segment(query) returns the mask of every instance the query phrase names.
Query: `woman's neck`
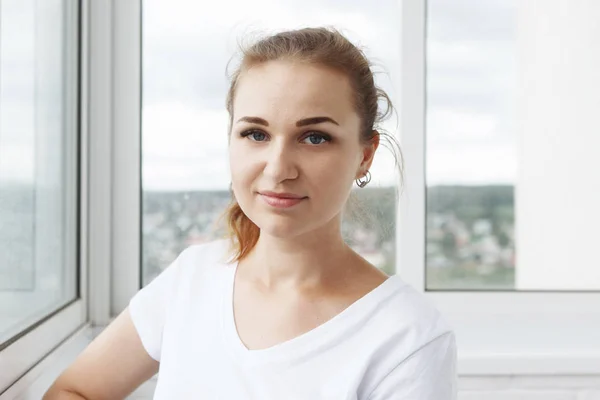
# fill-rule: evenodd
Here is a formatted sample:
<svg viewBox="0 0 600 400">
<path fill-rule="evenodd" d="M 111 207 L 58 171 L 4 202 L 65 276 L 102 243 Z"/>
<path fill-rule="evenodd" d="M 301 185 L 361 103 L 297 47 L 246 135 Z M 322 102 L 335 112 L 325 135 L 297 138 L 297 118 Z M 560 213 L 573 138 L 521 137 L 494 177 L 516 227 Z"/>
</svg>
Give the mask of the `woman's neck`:
<svg viewBox="0 0 600 400">
<path fill-rule="evenodd" d="M 239 274 L 258 284 L 266 290 L 271 291 L 306 289 L 318 288 L 327 285 L 344 273 L 348 273 L 356 255 L 344 241 L 338 228 L 337 232 L 331 230 L 327 232 L 311 232 L 291 238 L 279 238 L 262 233 L 255 247 L 244 260 L 240 261 Z"/>
</svg>

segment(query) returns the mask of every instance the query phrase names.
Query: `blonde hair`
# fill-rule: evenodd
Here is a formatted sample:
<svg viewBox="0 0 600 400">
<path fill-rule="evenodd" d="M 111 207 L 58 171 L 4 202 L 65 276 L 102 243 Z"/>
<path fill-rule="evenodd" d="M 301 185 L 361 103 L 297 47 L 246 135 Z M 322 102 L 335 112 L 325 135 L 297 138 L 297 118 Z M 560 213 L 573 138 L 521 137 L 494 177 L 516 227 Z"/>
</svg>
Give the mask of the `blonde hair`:
<svg viewBox="0 0 600 400">
<path fill-rule="evenodd" d="M 375 85 L 372 65 L 361 50 L 354 45 L 336 29 L 321 27 L 286 31 L 265 37 L 250 46 L 240 46 L 241 60 L 240 64 L 230 77 L 231 83 L 226 102 L 226 107 L 229 114 L 229 135 L 233 121 L 233 102 L 240 77 L 244 71 L 252 66 L 270 61 L 285 60 L 313 63 L 333 68 L 345 74 L 349 79 L 353 94 L 353 104 L 357 113 L 361 118 L 360 139 L 362 143 L 369 144 L 376 135 L 384 135 L 392 145 L 392 151 L 396 160 L 396 165 L 400 165 L 400 172 L 402 177 L 402 154 L 398 145 L 392 135 L 373 129 L 393 112 L 393 105 L 388 95 Z M 251 251 L 258 241 L 260 230 L 245 214 L 237 202 L 232 191 L 232 201 L 223 215 L 228 227 L 228 236 L 231 240 L 233 262 L 241 260 Z M 381 112 L 379 104 L 381 100 L 386 107 Z"/>
</svg>

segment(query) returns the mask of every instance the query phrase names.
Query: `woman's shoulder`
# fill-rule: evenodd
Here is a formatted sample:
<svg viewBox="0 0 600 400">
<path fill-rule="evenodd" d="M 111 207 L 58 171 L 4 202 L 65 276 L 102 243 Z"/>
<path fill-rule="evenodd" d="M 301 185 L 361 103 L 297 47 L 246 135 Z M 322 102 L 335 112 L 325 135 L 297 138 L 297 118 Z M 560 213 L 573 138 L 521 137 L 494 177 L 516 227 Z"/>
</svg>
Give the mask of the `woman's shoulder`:
<svg viewBox="0 0 600 400">
<path fill-rule="evenodd" d="M 189 244 L 181 253 L 180 258 L 185 262 L 189 262 L 193 260 L 197 261 L 198 259 L 202 259 L 208 262 L 213 261 L 226 262 L 226 258 L 228 254 L 230 243 L 229 239 L 217 239 L 200 243 Z"/>
<path fill-rule="evenodd" d="M 220 271 L 231 264 L 228 260 L 230 245 L 229 239 L 219 239 L 206 242 L 191 244 L 184 248 L 176 259 L 182 274 L 187 278 L 193 275 L 203 274 L 212 272 Z"/>
<path fill-rule="evenodd" d="M 170 296 L 176 297 L 180 295 L 184 298 L 196 295 L 209 293 L 213 288 L 217 287 L 219 282 L 226 278 L 231 270 L 231 264 L 227 263 L 227 258 L 229 246 L 229 241 L 220 239 L 201 243 L 190 244 L 180 251 L 177 257 L 170 266 L 154 280 L 166 282 L 170 287 Z"/>
<path fill-rule="evenodd" d="M 389 278 L 394 280 L 395 289 L 387 301 L 381 304 L 378 310 L 381 318 L 389 328 L 392 334 L 406 334 L 407 337 L 414 338 L 416 342 L 423 342 L 414 345 L 424 344 L 429 341 L 446 334 L 453 334 L 453 327 L 441 312 L 431 298 L 420 292 L 412 286 L 404 281 L 399 275 L 393 275 Z"/>
</svg>

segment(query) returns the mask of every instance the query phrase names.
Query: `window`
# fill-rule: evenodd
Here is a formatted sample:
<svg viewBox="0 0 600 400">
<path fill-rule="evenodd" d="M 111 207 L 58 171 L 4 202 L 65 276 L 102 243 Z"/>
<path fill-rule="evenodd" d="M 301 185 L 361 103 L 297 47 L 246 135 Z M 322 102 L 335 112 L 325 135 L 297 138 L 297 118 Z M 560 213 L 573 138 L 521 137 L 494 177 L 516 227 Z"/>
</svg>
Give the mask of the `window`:
<svg viewBox="0 0 600 400">
<path fill-rule="evenodd" d="M 11 339 L 73 300 L 78 296 L 76 267 L 77 245 L 76 235 L 77 219 L 77 78 L 77 6 L 75 2 L 63 1 L 3 0 L 0 4 L 0 349 Z"/>
<path fill-rule="evenodd" d="M 249 33 L 270 32 L 307 26 L 332 25 L 343 30 L 354 42 L 367 47 L 367 55 L 384 68 L 378 68 L 377 82 L 396 100 L 395 79 L 399 66 L 399 52 L 397 18 L 398 6 L 395 0 L 378 1 L 374 4 L 327 1 L 291 2 L 262 1 L 256 2 L 233 1 L 216 5 L 207 14 L 205 6 L 199 3 L 146 0 L 143 4 L 143 102 L 142 112 L 143 252 L 143 283 L 149 283 L 185 246 L 214 239 L 220 232 L 213 225 L 230 201 L 227 144 L 227 129 L 228 121 L 225 105 L 228 82 L 225 75 L 225 65 L 236 49 L 236 40 Z M 395 272 L 395 228 L 397 176 L 392 154 L 381 145 L 371 170 L 372 181 L 365 189 L 355 190 L 355 195 L 366 209 L 364 215 L 374 219 L 362 222 L 360 218 L 345 218 L 343 228 L 347 241 L 369 261 L 390 273 Z M 397 120 L 391 117 L 383 127 L 389 134 L 397 135 Z"/>
<path fill-rule="evenodd" d="M 427 5 L 426 60 L 427 79 L 426 144 L 427 217 L 426 222 L 426 285 L 428 289 L 485 290 L 600 290 L 595 240 L 600 216 L 597 205 L 600 198 L 599 175 L 600 165 L 595 153 L 599 145 L 597 120 L 591 117 L 597 107 L 600 84 L 600 64 L 588 49 L 597 47 L 598 34 L 592 32 L 595 23 L 587 19 L 588 14 L 583 3 L 564 7 L 555 2 L 534 5 L 530 2 L 462 0 L 458 1 L 428 0 Z"/>
<path fill-rule="evenodd" d="M 597 39 L 597 7 L 589 3 L 566 7 L 563 2 L 477 2 L 466 0 L 451 2 L 412 0 L 400 2 L 401 89 L 400 133 L 405 154 L 407 196 L 401 196 L 399 208 L 399 263 L 403 279 L 431 300 L 455 329 L 459 353 L 459 373 L 467 375 L 568 374 L 598 371 L 596 361 L 598 329 L 599 280 L 589 242 L 597 235 L 586 220 L 598 220 L 597 207 L 591 203 L 598 199 L 596 166 L 590 152 L 598 147 L 597 124 L 589 107 L 598 102 L 597 53 L 587 51 Z M 516 262 L 514 288 L 500 287 L 480 277 L 443 277 L 432 286 L 427 247 L 428 221 L 432 198 L 426 192 L 435 184 L 433 171 L 453 167 L 430 151 L 433 141 L 467 158 L 464 141 L 453 142 L 451 136 L 443 142 L 430 131 L 435 127 L 432 107 L 463 101 L 467 93 L 491 90 L 479 87 L 487 84 L 497 90 L 498 84 L 484 80 L 468 87 L 463 81 L 479 77 L 471 68 L 480 64 L 487 65 L 491 53 L 507 54 L 503 44 L 488 38 L 488 46 L 477 45 L 485 32 L 499 34 L 506 29 L 515 31 L 514 67 L 516 94 L 509 107 L 515 107 L 516 156 L 515 213 Z M 453 184 L 473 177 L 483 166 L 477 165 L 464 176 L 452 173 Z M 505 23 L 513 3 L 516 7 L 515 28 Z M 441 42 L 437 62 L 431 47 L 432 36 Z M 460 110 L 480 113 L 486 104 L 472 101 L 472 110 Z M 465 51 L 447 55 L 448 49 Z M 532 278 L 524 283 L 522 272 Z M 444 30 L 445 36 L 434 30 Z M 482 183 L 471 180 L 470 185 Z M 562 243 L 552 242 L 557 237 Z"/>
</svg>

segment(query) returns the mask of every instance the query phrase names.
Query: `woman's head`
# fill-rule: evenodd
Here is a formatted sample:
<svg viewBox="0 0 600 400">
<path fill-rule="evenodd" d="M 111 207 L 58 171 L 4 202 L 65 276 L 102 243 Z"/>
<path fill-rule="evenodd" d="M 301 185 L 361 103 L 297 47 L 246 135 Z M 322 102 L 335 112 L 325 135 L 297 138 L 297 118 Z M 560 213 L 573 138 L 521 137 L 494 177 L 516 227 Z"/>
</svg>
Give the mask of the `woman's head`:
<svg viewBox="0 0 600 400">
<path fill-rule="evenodd" d="M 320 230 L 339 230 L 341 214 L 355 180 L 364 176 L 370 167 L 379 144 L 380 135 L 375 125 L 391 111 L 391 104 L 386 94 L 375 86 L 370 64 L 362 52 L 337 31 L 323 28 L 309 28 L 300 30 L 283 32 L 263 39 L 242 51 L 241 64 L 233 74 L 226 106 L 230 116 L 229 147 L 233 201 L 227 213 L 228 223 L 237 245 L 236 259 L 242 259 L 256 243 L 260 232 L 280 237 L 294 237 Z M 269 195 L 287 193 L 299 198 L 295 201 L 277 200 Z M 386 112 L 379 111 L 380 99 L 386 100 Z"/>
</svg>

